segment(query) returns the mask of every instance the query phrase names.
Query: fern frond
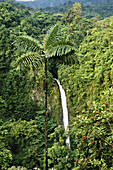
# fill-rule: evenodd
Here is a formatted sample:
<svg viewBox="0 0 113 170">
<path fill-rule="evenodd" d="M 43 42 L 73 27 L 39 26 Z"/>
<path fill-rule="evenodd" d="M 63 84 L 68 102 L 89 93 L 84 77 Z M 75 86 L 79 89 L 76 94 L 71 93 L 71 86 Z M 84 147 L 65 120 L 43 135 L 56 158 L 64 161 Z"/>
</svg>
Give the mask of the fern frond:
<svg viewBox="0 0 113 170">
<path fill-rule="evenodd" d="M 22 69 L 35 69 L 41 66 L 43 62 L 43 57 L 41 57 L 38 53 L 34 52 L 29 52 L 29 53 L 21 55 L 22 56 L 18 58 L 15 65 L 16 68 L 21 70 Z"/>
<path fill-rule="evenodd" d="M 55 42 L 58 31 L 60 26 L 58 24 L 56 25 L 49 30 L 45 37 L 45 45 L 46 49 L 53 43 Z"/>
<path fill-rule="evenodd" d="M 57 62 L 67 64 L 73 64 L 77 62 L 78 62 L 76 55 L 77 54 L 68 53 L 68 54 L 58 57 Z"/>
<path fill-rule="evenodd" d="M 72 43 L 68 41 L 59 41 L 55 43 L 54 43 L 50 46 L 49 47 L 46 52 L 46 57 L 48 58 L 52 57 L 61 56 L 65 55 L 69 53 L 74 53 L 75 49 L 76 50 Z"/>
<path fill-rule="evenodd" d="M 24 51 L 26 51 L 39 52 L 40 50 L 40 54 L 43 49 L 43 47 L 40 43 L 40 42 L 33 38 L 29 36 L 19 36 L 16 41 L 15 43 L 17 47 Z"/>
<path fill-rule="evenodd" d="M 61 64 L 65 64 L 69 65 L 78 63 L 78 61 L 76 53 L 71 54 L 73 53 L 71 52 L 65 55 L 59 56 L 57 56 L 49 58 L 49 61 L 53 62 L 53 63 L 57 61 L 57 63 Z"/>
</svg>

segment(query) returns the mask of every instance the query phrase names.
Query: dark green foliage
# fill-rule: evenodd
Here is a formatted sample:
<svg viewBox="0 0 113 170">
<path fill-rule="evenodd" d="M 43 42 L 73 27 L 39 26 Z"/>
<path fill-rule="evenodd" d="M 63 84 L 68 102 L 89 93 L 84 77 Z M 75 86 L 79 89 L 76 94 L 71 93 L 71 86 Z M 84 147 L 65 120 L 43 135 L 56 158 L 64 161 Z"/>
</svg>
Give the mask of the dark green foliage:
<svg viewBox="0 0 113 170">
<path fill-rule="evenodd" d="M 26 167 L 27 168 L 32 168 L 36 166 L 40 166 L 40 164 L 42 160 L 41 153 L 43 157 L 43 148 L 44 142 L 43 135 L 37 128 L 37 126 L 34 120 L 28 121 L 30 122 L 23 120 L 24 121 L 19 120 L 17 121 L 9 121 L 3 124 L 0 128 L 2 133 L 1 132 L 0 136 L 3 135 L 3 141 L 5 142 L 5 146 L 7 146 L 10 150 L 12 154 L 13 158 L 13 165 L 21 165 Z"/>
<path fill-rule="evenodd" d="M 75 165 L 75 169 L 92 169 L 110 169 L 112 166 L 111 158 L 113 149 L 112 140 L 112 115 L 113 117 L 112 108 L 113 103 L 112 98 L 112 59 L 113 49 L 112 45 L 113 39 L 113 30 L 112 25 L 113 17 L 106 19 L 102 21 L 95 22 L 95 28 L 89 29 L 83 41 L 79 47 L 79 53 L 77 54 L 79 63 L 75 65 L 69 66 L 71 67 L 61 66 L 59 68 L 58 75 L 67 93 L 68 105 L 70 112 L 70 124 L 72 128 L 71 136 L 72 138 L 72 148 L 77 148 L 75 150 L 76 160 Z"/>
<path fill-rule="evenodd" d="M 67 136 L 64 132 L 64 130 L 62 126 L 58 126 L 57 129 L 56 127 L 54 133 L 52 133 L 48 136 L 50 136 L 50 140 L 54 141 L 54 142 L 51 148 L 48 149 L 49 163 L 49 167 L 52 168 L 52 167 L 58 170 L 62 169 L 71 170 L 74 166 L 74 160 L 73 156 L 74 152 L 69 149 L 69 146 L 66 146 L 66 145 L 65 141 Z"/>
<path fill-rule="evenodd" d="M 36 101 L 33 101 L 30 96 L 30 90 L 33 86 L 32 80 L 28 80 L 28 78 L 23 74 L 25 73 L 21 73 L 18 71 L 14 70 L 9 72 L 7 78 L 6 78 L 4 87 L 2 92 L 4 101 L 5 108 L 4 106 L 3 114 L 2 111 L 0 117 L 4 119 L 9 119 L 7 118 L 12 117 L 16 119 L 17 119 L 21 118 L 27 120 L 34 119 L 36 115 L 36 111 L 39 110 L 40 107 L 37 106 Z M 3 106 L 2 107 L 3 109 Z"/>
<path fill-rule="evenodd" d="M 43 34 L 43 49 L 38 47 L 41 47 L 41 45 L 38 45 L 37 40 L 33 39 L 32 37 L 26 36 L 22 36 L 16 39 L 20 40 L 19 41 L 21 46 L 21 41 L 23 46 L 22 48 L 24 47 L 25 52 L 29 51 L 34 52 L 34 49 L 36 49 L 37 55 L 37 59 L 36 63 L 35 61 L 32 53 L 30 53 L 30 56 L 27 52 L 25 55 L 21 55 L 16 63 L 16 67 L 19 65 L 23 64 L 25 66 L 25 70 L 26 68 L 30 68 L 30 70 L 33 70 L 34 66 L 37 63 L 38 66 L 41 60 L 42 62 L 42 56 L 44 59 L 42 65 L 43 66 L 44 64 L 44 92 L 45 96 L 44 94 L 45 116 L 45 169 L 47 170 L 48 168 L 48 142 L 47 138 L 48 134 L 47 133 L 47 129 L 48 107 L 48 97 L 47 99 L 48 93 L 48 81 L 47 83 L 48 77 L 48 62 L 49 58 L 54 58 L 54 60 L 56 60 L 55 56 L 60 57 L 65 56 L 66 54 L 70 55 L 70 53 L 74 53 L 74 46 L 71 42 L 67 41 L 64 40 L 59 42 L 57 39 L 57 37 L 59 29 L 59 25 L 54 25 L 56 26 L 52 27 L 50 31 L 46 35 L 46 39 Z M 39 68 L 36 68 L 37 72 Z M 42 50 L 42 54 L 40 53 Z M 54 46 L 53 44 L 54 42 Z M 38 61 L 39 59 L 39 63 Z M 28 69 L 27 71 L 29 71 Z"/>
<path fill-rule="evenodd" d="M 33 101 L 30 97 L 30 89 L 34 87 L 32 80 L 36 78 L 34 77 L 36 76 L 30 76 L 35 78 L 29 81 L 28 80 L 22 72 L 22 74 L 15 70 L 9 71 L 14 64 L 10 65 L 12 61 L 15 58 L 23 52 L 21 52 L 17 51 L 14 46 L 14 43 L 15 35 L 21 35 L 23 31 L 25 36 L 27 32 L 29 35 L 33 35 L 33 37 L 37 37 L 41 32 L 41 31 L 44 27 L 45 31 L 50 24 L 51 26 L 56 20 L 56 18 L 52 19 L 52 16 L 48 13 L 43 13 L 39 12 L 33 13 L 33 16 L 30 12 L 26 12 L 27 8 L 23 6 L 22 8 L 14 2 L 13 6 L 9 3 L 0 3 L 0 8 L 1 10 L 0 15 L 1 19 L 0 26 L 0 83 L 1 87 L 0 92 L 0 96 L 2 96 L 2 100 L 5 101 L 6 99 L 5 106 L 4 108 L 2 105 L 1 113 L 0 117 L 4 117 L 8 118 L 8 116 L 13 117 L 17 118 L 16 119 L 20 118 L 28 120 L 35 117 L 36 110 L 40 110 L 37 107 L 36 101 Z M 48 25 L 45 29 L 45 27 L 42 23 L 46 22 L 45 25 Z M 35 56 L 36 56 L 34 52 L 33 56 L 34 60 L 36 60 Z M 46 18 L 43 20 L 44 16 Z M 23 80 L 26 79 L 25 81 Z M 31 116 L 28 115 L 30 114 Z"/>
<path fill-rule="evenodd" d="M 79 1 L 77 0 L 76 2 L 77 2 L 81 3 L 82 5 L 82 10 L 83 8 L 82 15 L 83 16 L 87 18 L 91 18 L 95 16 L 100 15 L 101 20 L 102 19 L 106 17 L 111 16 L 113 15 L 113 1 L 111 0 L 98 0 L 100 1 L 94 0 L 95 1 L 89 0 L 79 0 Z M 50 1 L 46 0 L 42 1 L 36 0 L 38 1 L 24 2 L 21 1 L 21 3 L 26 5 L 27 6 L 31 6 L 36 10 L 38 9 L 39 11 L 39 6 L 41 7 L 43 12 L 48 11 L 52 13 L 62 13 L 69 12 L 67 11 L 71 8 L 72 8 L 74 2 L 75 4 L 75 2 L 75 0 L 61 0 L 63 1 L 57 0 L 58 1 L 54 0 Z"/>
<path fill-rule="evenodd" d="M 43 137 L 43 141 L 45 145 L 45 134 L 44 136 L 45 133 L 45 111 L 43 110 L 44 111 L 39 111 L 38 110 L 37 115 L 35 119 L 37 126 L 38 124 L 38 130 L 44 135 Z M 50 113 L 48 113 L 48 117 L 47 121 L 48 119 L 47 128 L 48 140 L 49 140 L 49 136 L 54 130 L 57 126 L 56 121 L 52 118 Z M 54 141 L 49 141 L 48 143 L 48 148 L 52 146 L 53 142 Z M 44 166 L 44 160 L 43 162 L 43 168 Z M 44 158 L 44 155 L 43 156 L 42 154 L 42 158 Z M 44 154 L 44 150 L 43 152 L 43 154 Z M 42 165 L 39 166 L 42 167 Z M 44 147 L 42 148 L 44 149 Z"/>
<path fill-rule="evenodd" d="M 62 169 L 89 169 L 112 170 L 112 153 L 113 149 L 112 138 L 113 125 L 112 121 L 113 113 L 113 99 L 112 95 L 113 73 L 113 17 L 104 18 L 104 20 L 98 21 L 106 16 L 112 15 L 112 0 L 107 3 L 100 6 L 95 10 L 97 4 L 103 1 L 92 1 L 89 6 L 82 5 L 82 12 L 76 13 L 76 8 L 71 8 L 67 14 L 51 14 L 48 12 L 35 11 L 31 8 L 15 2 L 16 1 L 7 1 L 7 4 L 3 0 L 0 4 L 0 120 L 0 169 L 6 170 L 10 167 L 13 169 L 25 168 L 30 169 L 37 167 L 43 170 L 45 165 L 44 155 L 45 149 L 45 137 L 44 92 L 45 88 L 44 71 L 44 53 L 49 61 L 47 66 L 49 70 L 47 80 L 48 88 L 48 116 L 47 120 L 48 144 L 49 168 Z M 64 129 L 59 126 L 60 122 L 61 107 L 60 100 L 60 95 L 56 84 L 52 79 L 54 76 L 59 78 L 63 87 L 66 91 L 70 122 L 70 130 L 68 134 L 65 134 Z M 66 144 L 66 137 L 70 135 L 71 145 L 71 151 Z M 46 53 L 43 47 L 38 45 L 45 39 Z M 15 69 L 13 65 L 21 63 L 22 60 L 23 62 L 19 69 Z M 62 13 L 67 8 L 66 4 L 61 6 Z M 51 32 L 51 26 L 58 22 L 59 22 Z M 49 38 L 44 36 L 48 29 Z M 16 37 L 20 37 L 21 41 L 17 41 Z M 100 9 L 107 10 L 107 14 Z M 15 45 L 20 47 L 18 51 Z M 64 65 L 69 61 L 70 65 Z M 59 54 L 65 54 L 60 57 Z M 22 58 L 16 58 L 22 55 Z M 72 56 L 73 49 L 75 52 Z M 73 4 L 69 1 L 69 5 Z M 94 6 L 90 6 L 92 2 Z M 88 10 L 86 18 L 86 10 Z M 100 16 L 96 16 L 98 12 Z M 22 43 L 24 37 L 25 42 Z M 40 41 L 35 41 L 36 38 Z M 30 50 L 34 51 L 31 54 Z M 26 56 L 25 51 L 28 51 Z M 107 9 L 109 5 L 109 12 Z M 25 67 L 29 65 L 31 67 Z"/>
<path fill-rule="evenodd" d="M 39 167 L 42 169 L 43 169 L 44 155 L 44 146 L 45 142 L 44 141 L 45 137 L 44 136 L 45 126 L 45 122 L 44 111 L 38 111 L 35 120 L 32 120 L 28 121 L 19 119 L 18 121 L 14 120 L 11 120 L 1 124 L 0 129 L 0 138 L 4 143 L 3 142 L 4 149 L 1 144 L 1 151 L 0 149 L 1 155 L 3 151 L 7 153 L 7 154 L 3 156 L 4 162 L 3 166 L 1 163 L 0 166 L 8 167 L 6 166 L 9 165 L 10 165 L 23 166 L 29 169 L 30 168 Z M 48 117 L 48 135 L 52 132 L 56 126 L 56 124 L 53 119 L 50 118 L 52 117 Z M 11 152 L 12 154 L 12 164 L 11 161 Z M 50 143 L 49 146 L 50 148 L 52 143 Z M 6 161 L 7 165 L 5 163 Z M 1 160 L 1 156 L 0 158 Z M 7 158 L 7 162 L 6 160 Z M 9 160 L 9 164 L 8 163 Z"/>
<path fill-rule="evenodd" d="M 88 0 L 86 1 L 87 0 L 83 1 L 85 0 L 82 1 L 83 0 L 79 1 L 79 3 L 81 2 L 82 6 L 82 11 L 81 15 L 85 18 L 88 18 L 86 19 L 98 16 L 100 20 L 101 19 L 105 19 L 103 18 L 111 16 L 113 15 L 113 2 L 112 0 L 106 1 L 108 0 L 103 1 L 105 0 L 99 1 L 91 1 L 93 0 L 89 1 Z M 75 1 L 68 1 L 68 2 L 56 7 L 49 7 L 51 6 L 42 9 L 42 11 L 48 11 L 52 13 L 65 13 L 69 11 L 69 8 L 70 10 L 73 6 L 73 4 Z M 77 3 L 78 1 L 76 1 Z"/>
<path fill-rule="evenodd" d="M 62 81 L 62 83 L 66 88 L 67 92 L 67 96 L 69 93 L 69 98 L 72 102 L 74 107 L 81 106 L 83 105 L 87 107 L 87 103 L 90 98 L 92 94 L 95 99 L 99 99 L 99 92 L 112 86 L 112 62 L 111 64 L 113 50 L 112 46 L 113 36 L 112 27 L 110 27 L 110 23 L 112 22 L 112 16 L 111 18 L 95 23 L 96 25 L 97 23 L 97 27 L 89 30 L 88 32 L 87 30 L 87 35 L 84 39 L 84 40 L 79 47 L 79 52 L 80 53 L 76 54 L 79 62 L 76 66 L 72 65 L 71 67 L 60 67 L 59 72 L 59 77 Z M 67 82 L 66 86 L 65 82 Z M 65 71 L 61 71 L 64 70 L 65 68 Z M 68 77 L 67 75 L 68 72 Z"/>
<path fill-rule="evenodd" d="M 111 90 L 109 91 L 104 91 L 101 95 L 101 101 L 99 102 L 93 101 L 95 100 L 90 101 L 89 107 L 88 107 L 87 111 L 81 111 L 78 107 L 75 112 L 76 116 L 72 121 L 71 124 L 72 131 L 71 133 L 75 134 L 75 142 L 77 146 L 77 148 L 75 152 L 76 158 L 75 169 L 84 169 L 110 169 L 112 166 L 112 153 L 113 149 L 112 138 L 113 127 L 112 120 L 113 113 L 112 104 L 113 100 L 112 99 L 112 92 Z"/>
</svg>

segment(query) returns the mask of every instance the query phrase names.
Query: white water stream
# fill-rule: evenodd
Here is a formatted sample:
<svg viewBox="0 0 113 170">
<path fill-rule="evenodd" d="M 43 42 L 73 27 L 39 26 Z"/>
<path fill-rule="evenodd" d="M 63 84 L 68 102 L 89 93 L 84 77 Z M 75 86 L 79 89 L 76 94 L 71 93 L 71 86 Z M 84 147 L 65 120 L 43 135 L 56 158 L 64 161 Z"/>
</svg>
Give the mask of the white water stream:
<svg viewBox="0 0 113 170">
<path fill-rule="evenodd" d="M 55 78 L 53 78 L 57 83 L 59 87 L 61 97 L 61 101 L 63 114 L 63 124 L 66 132 L 70 131 L 69 130 L 68 126 L 69 126 L 68 110 L 67 105 L 66 99 L 66 95 L 65 92 L 60 83 L 59 80 L 58 80 Z M 69 147 L 70 149 L 70 140 L 69 136 L 66 140 L 66 143 Z"/>
</svg>

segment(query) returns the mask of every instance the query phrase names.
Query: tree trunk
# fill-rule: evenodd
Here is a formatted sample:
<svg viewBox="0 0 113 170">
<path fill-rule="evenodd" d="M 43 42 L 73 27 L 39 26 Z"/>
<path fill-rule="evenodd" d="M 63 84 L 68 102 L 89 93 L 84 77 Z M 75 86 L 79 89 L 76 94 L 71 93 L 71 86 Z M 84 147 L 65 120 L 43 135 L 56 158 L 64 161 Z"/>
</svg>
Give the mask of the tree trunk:
<svg viewBox="0 0 113 170">
<path fill-rule="evenodd" d="M 47 60 L 45 57 L 45 170 L 48 170 L 48 154 L 47 141 Z"/>
</svg>

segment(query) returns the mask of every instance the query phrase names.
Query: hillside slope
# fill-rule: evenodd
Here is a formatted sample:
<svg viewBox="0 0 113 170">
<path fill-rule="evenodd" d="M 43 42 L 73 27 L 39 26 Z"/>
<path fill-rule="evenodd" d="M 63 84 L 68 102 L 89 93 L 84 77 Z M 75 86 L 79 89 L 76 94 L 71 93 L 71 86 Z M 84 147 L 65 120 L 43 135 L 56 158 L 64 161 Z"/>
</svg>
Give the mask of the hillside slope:
<svg viewBox="0 0 113 170">
<path fill-rule="evenodd" d="M 60 5 L 66 3 L 71 3 L 69 2 L 73 3 L 78 2 L 83 4 L 87 6 L 88 5 L 93 6 L 91 5 L 96 5 L 104 3 L 109 2 L 109 0 L 97 0 L 99 1 L 93 0 L 94 1 L 90 0 L 43 0 L 39 1 L 41 0 L 27 1 L 22 0 L 24 1 L 18 0 L 17 1 L 24 4 L 28 6 L 32 6 L 34 8 L 38 8 L 36 7 L 41 8 L 39 7 L 43 8 L 50 7 L 54 7 L 59 6 L 60 8 Z"/>
</svg>

